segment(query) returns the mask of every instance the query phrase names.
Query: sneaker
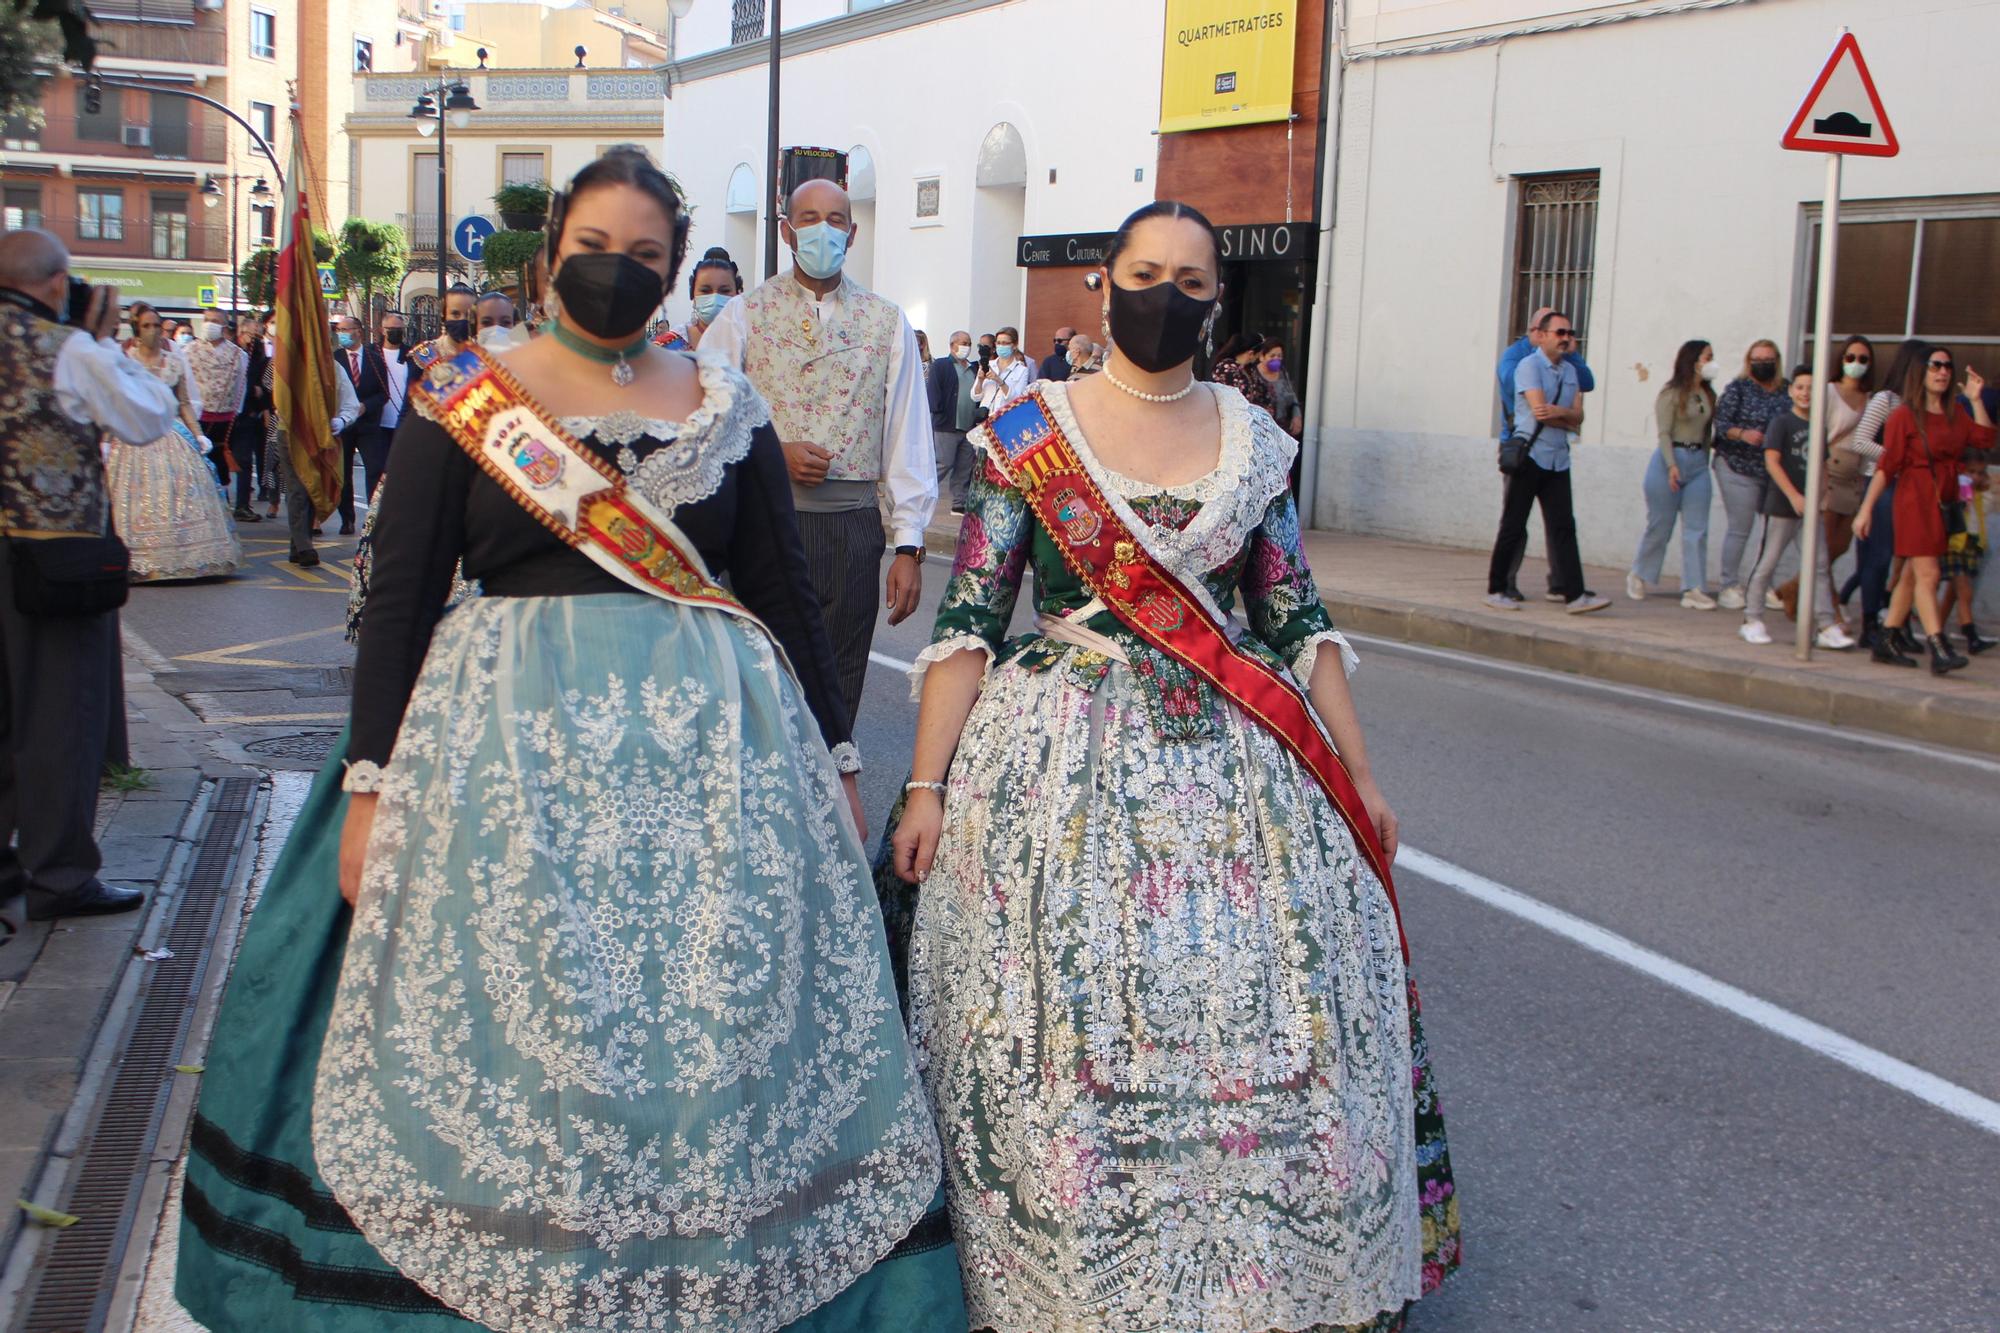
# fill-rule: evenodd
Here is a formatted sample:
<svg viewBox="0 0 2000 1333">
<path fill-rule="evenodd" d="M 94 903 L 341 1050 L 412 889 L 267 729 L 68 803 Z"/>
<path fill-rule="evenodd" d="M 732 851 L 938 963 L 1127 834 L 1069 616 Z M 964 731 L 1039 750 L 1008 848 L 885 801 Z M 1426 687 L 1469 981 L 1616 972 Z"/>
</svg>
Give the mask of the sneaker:
<svg viewBox="0 0 2000 1333">
<path fill-rule="evenodd" d="M 1647 587 L 1645 582 L 1635 573 L 1628 572 L 1625 581 L 1625 589 L 1628 599 L 1636 601 L 1643 601 L 1647 594 Z"/>
<path fill-rule="evenodd" d="M 1544 594 L 1544 601 L 1551 603 L 1566 603 L 1569 599 L 1564 595 L 1552 590 Z M 1588 596 L 1595 595 L 1586 591 L 1584 596 Z"/>
<path fill-rule="evenodd" d="M 1566 602 L 1566 612 L 1573 615 L 1590 613 L 1607 609 L 1611 604 L 1609 599 L 1588 591 Z"/>
<path fill-rule="evenodd" d="M 1731 585 L 1722 589 L 1717 598 L 1718 606 L 1723 609 L 1736 610 L 1745 609 L 1746 601 L 1743 589 L 1737 585 Z"/>
<path fill-rule="evenodd" d="M 1525 595 L 1515 588 L 1509 588 L 1500 594 L 1518 606 L 1524 604 L 1526 600 Z"/>
<path fill-rule="evenodd" d="M 1489 594 L 1483 599 L 1485 604 L 1492 608 L 1510 611 L 1518 611 L 1522 604 L 1506 594 L 1502 592 Z"/>
<path fill-rule="evenodd" d="M 1703 611 L 1710 611 L 1718 608 L 1718 601 L 1699 588 L 1684 591 L 1680 604 L 1684 609 Z"/>
<path fill-rule="evenodd" d="M 1765 625 L 1760 621 L 1745 621 L 1739 628 L 1739 635 L 1745 642 L 1756 645 L 1768 645 L 1772 643 L 1772 639 Z"/>
<path fill-rule="evenodd" d="M 1764 608 L 1768 610 L 1783 611 L 1785 607 L 1784 600 L 1775 590 L 1766 592 L 1764 599 Z"/>
<path fill-rule="evenodd" d="M 1848 650 L 1855 647 L 1855 641 L 1838 624 L 1829 624 L 1818 631 L 1815 637 L 1815 644 L 1821 648 L 1838 651 Z"/>
</svg>

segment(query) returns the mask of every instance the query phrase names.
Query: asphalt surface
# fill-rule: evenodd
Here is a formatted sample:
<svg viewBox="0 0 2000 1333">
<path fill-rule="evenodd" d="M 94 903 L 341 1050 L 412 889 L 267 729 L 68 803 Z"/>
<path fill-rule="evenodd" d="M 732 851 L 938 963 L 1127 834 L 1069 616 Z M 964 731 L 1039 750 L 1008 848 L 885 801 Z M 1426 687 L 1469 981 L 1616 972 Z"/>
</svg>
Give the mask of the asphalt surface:
<svg viewBox="0 0 2000 1333">
<path fill-rule="evenodd" d="M 1466 1232 L 1467 1267 L 1412 1320 L 1417 1330 L 2000 1330 L 1999 1132 L 1946 1113 L 1903 1090 L 1405 867 L 1398 878 L 1449 1128 Z M 2000 931 L 2000 864 L 1992 839 L 2000 770 L 1790 724 L 1785 726 L 1366 643 L 1354 687 L 1381 784 L 1401 816 L 1406 843 L 1842 1035 L 1984 1099 L 2000 1099 L 2000 989 L 1991 955 Z M 251 574 L 220 584 L 136 589 L 124 620 L 170 688 L 250 742 L 337 731 L 342 703 L 328 674 L 351 663 L 333 565 L 325 588 L 285 571 L 280 533 Z M 873 665 L 858 726 L 872 839 L 905 775 L 916 713 L 900 671 Z M 907 661 L 923 647 L 947 567 L 931 560 L 920 613 L 876 636 L 878 654 Z"/>
</svg>

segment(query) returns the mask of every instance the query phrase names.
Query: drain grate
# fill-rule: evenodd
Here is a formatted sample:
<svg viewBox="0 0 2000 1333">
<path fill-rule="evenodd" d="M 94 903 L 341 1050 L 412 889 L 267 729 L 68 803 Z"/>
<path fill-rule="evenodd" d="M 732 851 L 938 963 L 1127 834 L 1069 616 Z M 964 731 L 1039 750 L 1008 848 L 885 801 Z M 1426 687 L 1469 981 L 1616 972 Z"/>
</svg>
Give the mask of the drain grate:
<svg viewBox="0 0 2000 1333">
<path fill-rule="evenodd" d="M 298 761 L 323 762 L 328 759 L 338 738 L 336 731 L 311 731 L 255 740 L 242 745 L 245 752 L 266 757 Z"/>
<path fill-rule="evenodd" d="M 175 956 L 148 965 L 131 1034 L 58 1208 L 81 1219 L 53 1236 L 44 1249 L 19 1333 L 73 1333 L 101 1328 L 129 1239 L 138 1193 L 143 1189 L 160 1122 L 204 974 L 227 888 L 228 874 L 243 836 L 256 786 L 250 778 L 223 778 L 163 943 Z"/>
</svg>

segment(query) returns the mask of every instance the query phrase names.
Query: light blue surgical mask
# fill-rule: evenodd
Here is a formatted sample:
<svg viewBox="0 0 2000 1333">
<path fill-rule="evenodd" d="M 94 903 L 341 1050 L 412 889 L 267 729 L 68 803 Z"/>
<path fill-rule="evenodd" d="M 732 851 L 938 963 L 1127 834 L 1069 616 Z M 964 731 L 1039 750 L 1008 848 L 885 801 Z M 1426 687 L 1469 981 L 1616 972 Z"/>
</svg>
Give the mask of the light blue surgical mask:
<svg viewBox="0 0 2000 1333">
<path fill-rule="evenodd" d="M 351 350 L 354 345 L 355 339 L 353 334 L 348 332 L 341 332 L 336 335 L 338 344 L 342 350 Z"/>
<path fill-rule="evenodd" d="M 848 234 L 825 221 L 794 229 L 796 263 L 808 277 L 823 281 L 837 275 L 842 267 L 849 239 Z"/>
<path fill-rule="evenodd" d="M 1013 358 L 1016 348 L 1011 344 L 996 344 L 995 353 L 997 358 L 1004 361 Z"/>
<path fill-rule="evenodd" d="M 730 298 L 726 293 L 708 293 L 693 297 L 693 308 L 696 319 L 705 326 L 712 323 L 725 306 Z"/>
</svg>

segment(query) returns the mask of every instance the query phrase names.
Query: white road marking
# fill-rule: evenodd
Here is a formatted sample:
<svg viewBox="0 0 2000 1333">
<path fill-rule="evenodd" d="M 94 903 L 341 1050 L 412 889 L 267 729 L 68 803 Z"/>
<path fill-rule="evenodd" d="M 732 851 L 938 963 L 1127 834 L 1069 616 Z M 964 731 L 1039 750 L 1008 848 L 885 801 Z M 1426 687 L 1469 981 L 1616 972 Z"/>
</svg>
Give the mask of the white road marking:
<svg viewBox="0 0 2000 1333">
<path fill-rule="evenodd" d="M 1989 773 L 2000 774 L 2000 761 L 1945 748 L 1703 700 L 1450 650 L 1359 634 L 1347 635 L 1358 646 L 1433 659 L 1482 672 L 1491 672 L 1532 680 L 1536 683 L 1616 696 L 1663 707 L 1805 734 L 1822 740 L 1834 740 L 1943 761 Z"/>
<path fill-rule="evenodd" d="M 1406 845 L 1399 851 L 1398 866 L 1561 937 L 1887 1085 L 1892 1086 L 1992 1134 L 2000 1135 L 2000 1104 L 1685 965 L 1594 924 L 1464 868 Z"/>
<path fill-rule="evenodd" d="M 1406 845 L 1401 848 L 1396 865 L 1552 933 L 1853 1070 L 1906 1093 L 1991 1134 L 2000 1135 L 2000 1104 L 1654 951 L 1606 929 L 1455 864 Z M 871 662 L 907 673 L 913 663 L 873 651 Z"/>
</svg>

